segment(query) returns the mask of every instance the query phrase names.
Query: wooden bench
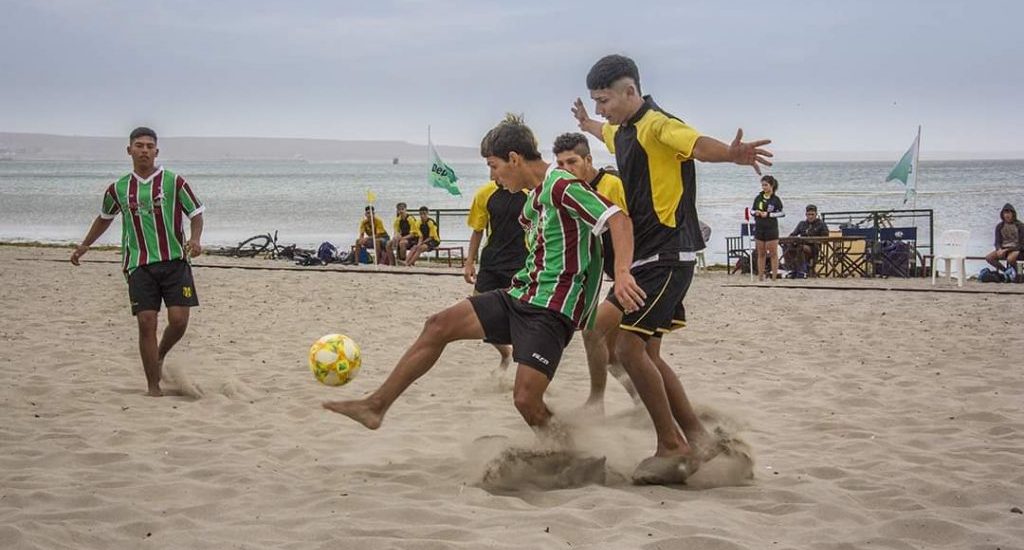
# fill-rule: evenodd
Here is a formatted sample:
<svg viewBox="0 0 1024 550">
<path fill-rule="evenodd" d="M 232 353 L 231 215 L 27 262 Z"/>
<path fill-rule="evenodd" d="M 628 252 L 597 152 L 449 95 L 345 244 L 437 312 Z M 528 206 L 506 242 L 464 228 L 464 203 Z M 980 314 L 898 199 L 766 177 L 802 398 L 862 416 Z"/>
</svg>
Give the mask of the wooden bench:
<svg viewBox="0 0 1024 550">
<path fill-rule="evenodd" d="M 450 247 L 439 247 L 434 249 L 434 259 L 439 261 L 441 253 L 444 252 L 448 267 L 451 267 L 453 260 L 457 260 L 460 267 L 463 267 L 465 261 L 463 247 L 461 246 L 454 246 Z"/>
</svg>

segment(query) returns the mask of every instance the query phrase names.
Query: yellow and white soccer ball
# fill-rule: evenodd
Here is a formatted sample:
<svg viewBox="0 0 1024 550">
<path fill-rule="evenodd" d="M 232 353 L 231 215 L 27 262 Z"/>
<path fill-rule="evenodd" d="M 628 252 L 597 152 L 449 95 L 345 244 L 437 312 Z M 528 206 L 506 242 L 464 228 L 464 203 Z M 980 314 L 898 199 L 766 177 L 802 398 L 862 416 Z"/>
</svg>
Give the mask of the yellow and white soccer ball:
<svg viewBox="0 0 1024 550">
<path fill-rule="evenodd" d="M 322 337 L 313 344 L 309 353 L 309 365 L 314 375 L 319 382 L 331 386 L 338 386 L 346 384 L 356 376 L 360 368 L 361 363 L 359 347 L 353 340 L 343 334 L 330 334 Z"/>
</svg>

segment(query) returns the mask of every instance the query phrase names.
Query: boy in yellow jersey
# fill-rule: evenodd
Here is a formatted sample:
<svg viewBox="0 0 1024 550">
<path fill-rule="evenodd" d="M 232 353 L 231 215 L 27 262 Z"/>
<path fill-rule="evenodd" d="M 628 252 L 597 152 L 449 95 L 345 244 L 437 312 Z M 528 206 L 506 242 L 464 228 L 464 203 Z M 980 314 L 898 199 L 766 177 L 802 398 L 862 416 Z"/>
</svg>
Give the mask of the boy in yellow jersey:
<svg viewBox="0 0 1024 550">
<path fill-rule="evenodd" d="M 440 240 L 439 230 L 436 221 L 429 217 L 429 209 L 425 206 L 420 206 L 419 213 L 418 232 L 420 236 L 418 243 L 411 251 L 406 260 L 406 266 L 413 266 L 422 253 L 435 250 L 440 244 Z"/>
<path fill-rule="evenodd" d="M 633 476 L 634 482 L 658 484 L 680 482 L 698 467 L 705 453 L 697 452 L 707 434 L 694 413 L 676 374 L 662 361 L 651 360 L 650 347 L 660 350 L 660 339 L 651 337 L 681 325 L 681 303 L 692 279 L 696 252 L 704 247 L 697 218 L 695 202 L 696 174 L 694 160 L 709 162 L 729 162 L 753 167 L 760 175 L 760 165 L 770 166 L 771 153 L 763 148 L 770 140 L 743 142 L 741 129 L 730 144 L 705 136 L 660 108 L 650 96 L 641 95 L 639 72 L 634 61 L 621 55 L 609 55 L 596 62 L 585 79 L 598 114 L 608 120 L 605 124 L 590 118 L 581 100 L 577 98 L 572 109 L 581 129 L 601 139 L 615 155 L 634 229 L 634 252 L 631 273 L 648 297 L 639 311 L 625 311 L 612 295 L 606 300 L 617 310 L 611 319 L 617 322 L 599 326 L 597 330 L 610 330 L 617 323 L 622 330 L 616 340 L 616 355 L 631 378 L 655 425 L 657 443 L 655 455 L 642 462 Z M 698 449 L 693 449 L 679 428 L 688 434 Z"/>
<path fill-rule="evenodd" d="M 419 239 L 419 225 L 416 220 L 416 216 L 408 213 L 406 202 L 399 202 L 396 206 L 396 216 L 393 224 L 394 236 L 389 243 L 389 251 L 392 258 L 403 261 L 406 259 L 406 252 L 414 247 L 417 243 Z"/>
<path fill-rule="evenodd" d="M 511 287 L 513 277 L 525 264 L 527 253 L 525 234 L 519 219 L 527 198 L 526 191 L 512 192 L 495 180 L 491 174 L 492 180 L 480 187 L 475 194 L 466 223 L 473 231 L 469 242 L 467 259 L 464 268 L 464 281 L 474 285 L 474 295 Z M 512 349 L 510 345 L 493 344 L 500 354 L 499 372 L 505 372 L 512 363 Z M 480 245 L 486 231 L 487 240 L 481 252 Z M 476 266 L 478 257 L 480 267 L 478 272 Z"/>
<path fill-rule="evenodd" d="M 603 169 L 595 169 L 587 137 L 580 133 L 566 133 L 556 138 L 553 149 L 558 167 L 570 172 L 628 214 L 622 180 L 616 175 Z M 602 332 L 584 328 L 583 336 L 590 376 L 591 387 L 586 406 L 599 408 L 602 412 L 608 371 L 612 372 L 634 400 L 638 399 L 635 389 L 625 372 L 615 359 L 614 353 L 617 330 L 613 329 Z M 603 268 L 606 275 L 613 279 L 614 256 L 609 238 L 603 240 Z M 599 308 L 596 324 L 610 326 L 615 323 L 615 309 Z M 606 316 L 602 323 L 601 315 Z"/>
<path fill-rule="evenodd" d="M 373 250 L 376 254 L 380 254 L 379 263 L 386 264 L 390 263 L 387 250 L 389 236 L 385 228 L 383 221 L 372 206 L 366 206 L 364 219 L 360 221 L 358 236 L 353 251 L 356 261 L 361 256 L 364 249 Z"/>
</svg>

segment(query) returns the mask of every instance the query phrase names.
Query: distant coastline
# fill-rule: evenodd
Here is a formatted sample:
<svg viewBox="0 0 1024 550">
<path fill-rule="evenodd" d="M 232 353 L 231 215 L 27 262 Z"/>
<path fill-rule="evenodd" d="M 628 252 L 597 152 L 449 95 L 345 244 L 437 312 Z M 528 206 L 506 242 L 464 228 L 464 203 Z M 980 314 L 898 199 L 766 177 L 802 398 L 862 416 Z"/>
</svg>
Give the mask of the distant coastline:
<svg viewBox="0 0 1024 550">
<path fill-rule="evenodd" d="M 226 137 L 163 137 L 161 141 L 162 159 L 170 161 L 215 161 L 380 162 L 394 163 L 395 159 L 414 164 L 420 161 L 426 162 L 426 145 L 400 141 L 374 140 L 342 140 L 290 138 Z M 0 161 L 69 160 L 94 161 L 124 160 L 125 137 L 71 136 L 48 134 L 0 132 Z M 774 154 L 779 162 L 896 162 L 904 151 L 792 151 L 777 149 Z M 922 150 L 921 161 L 986 160 L 1011 160 L 1024 159 L 1024 151 L 991 151 L 987 152 Z M 435 145 L 442 157 L 451 162 L 479 162 L 479 149 L 474 146 Z M 613 159 L 603 151 L 594 151 L 598 163 L 608 163 Z"/>
</svg>

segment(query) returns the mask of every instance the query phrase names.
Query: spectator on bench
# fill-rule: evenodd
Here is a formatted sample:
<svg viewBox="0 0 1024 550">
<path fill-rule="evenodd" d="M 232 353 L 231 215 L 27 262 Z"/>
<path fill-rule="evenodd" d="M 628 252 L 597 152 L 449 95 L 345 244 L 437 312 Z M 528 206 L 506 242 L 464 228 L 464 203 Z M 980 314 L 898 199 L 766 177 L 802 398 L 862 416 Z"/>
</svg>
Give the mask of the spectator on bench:
<svg viewBox="0 0 1024 550">
<path fill-rule="evenodd" d="M 1024 223 L 1018 220 L 1016 211 L 1010 203 L 1006 203 L 1000 213 L 1001 220 L 995 228 L 994 250 L 986 256 L 987 262 L 1010 280 L 1016 277 L 1015 265 L 1024 246 Z M 1000 260 L 1007 260 L 1007 267 L 1003 267 Z"/>
<path fill-rule="evenodd" d="M 407 266 L 413 266 L 422 253 L 435 250 L 440 244 L 440 239 L 438 227 L 436 221 L 429 217 L 429 209 L 425 206 L 420 206 L 419 211 L 420 218 L 419 229 L 420 239 L 416 247 L 411 250 L 406 261 Z"/>
</svg>

